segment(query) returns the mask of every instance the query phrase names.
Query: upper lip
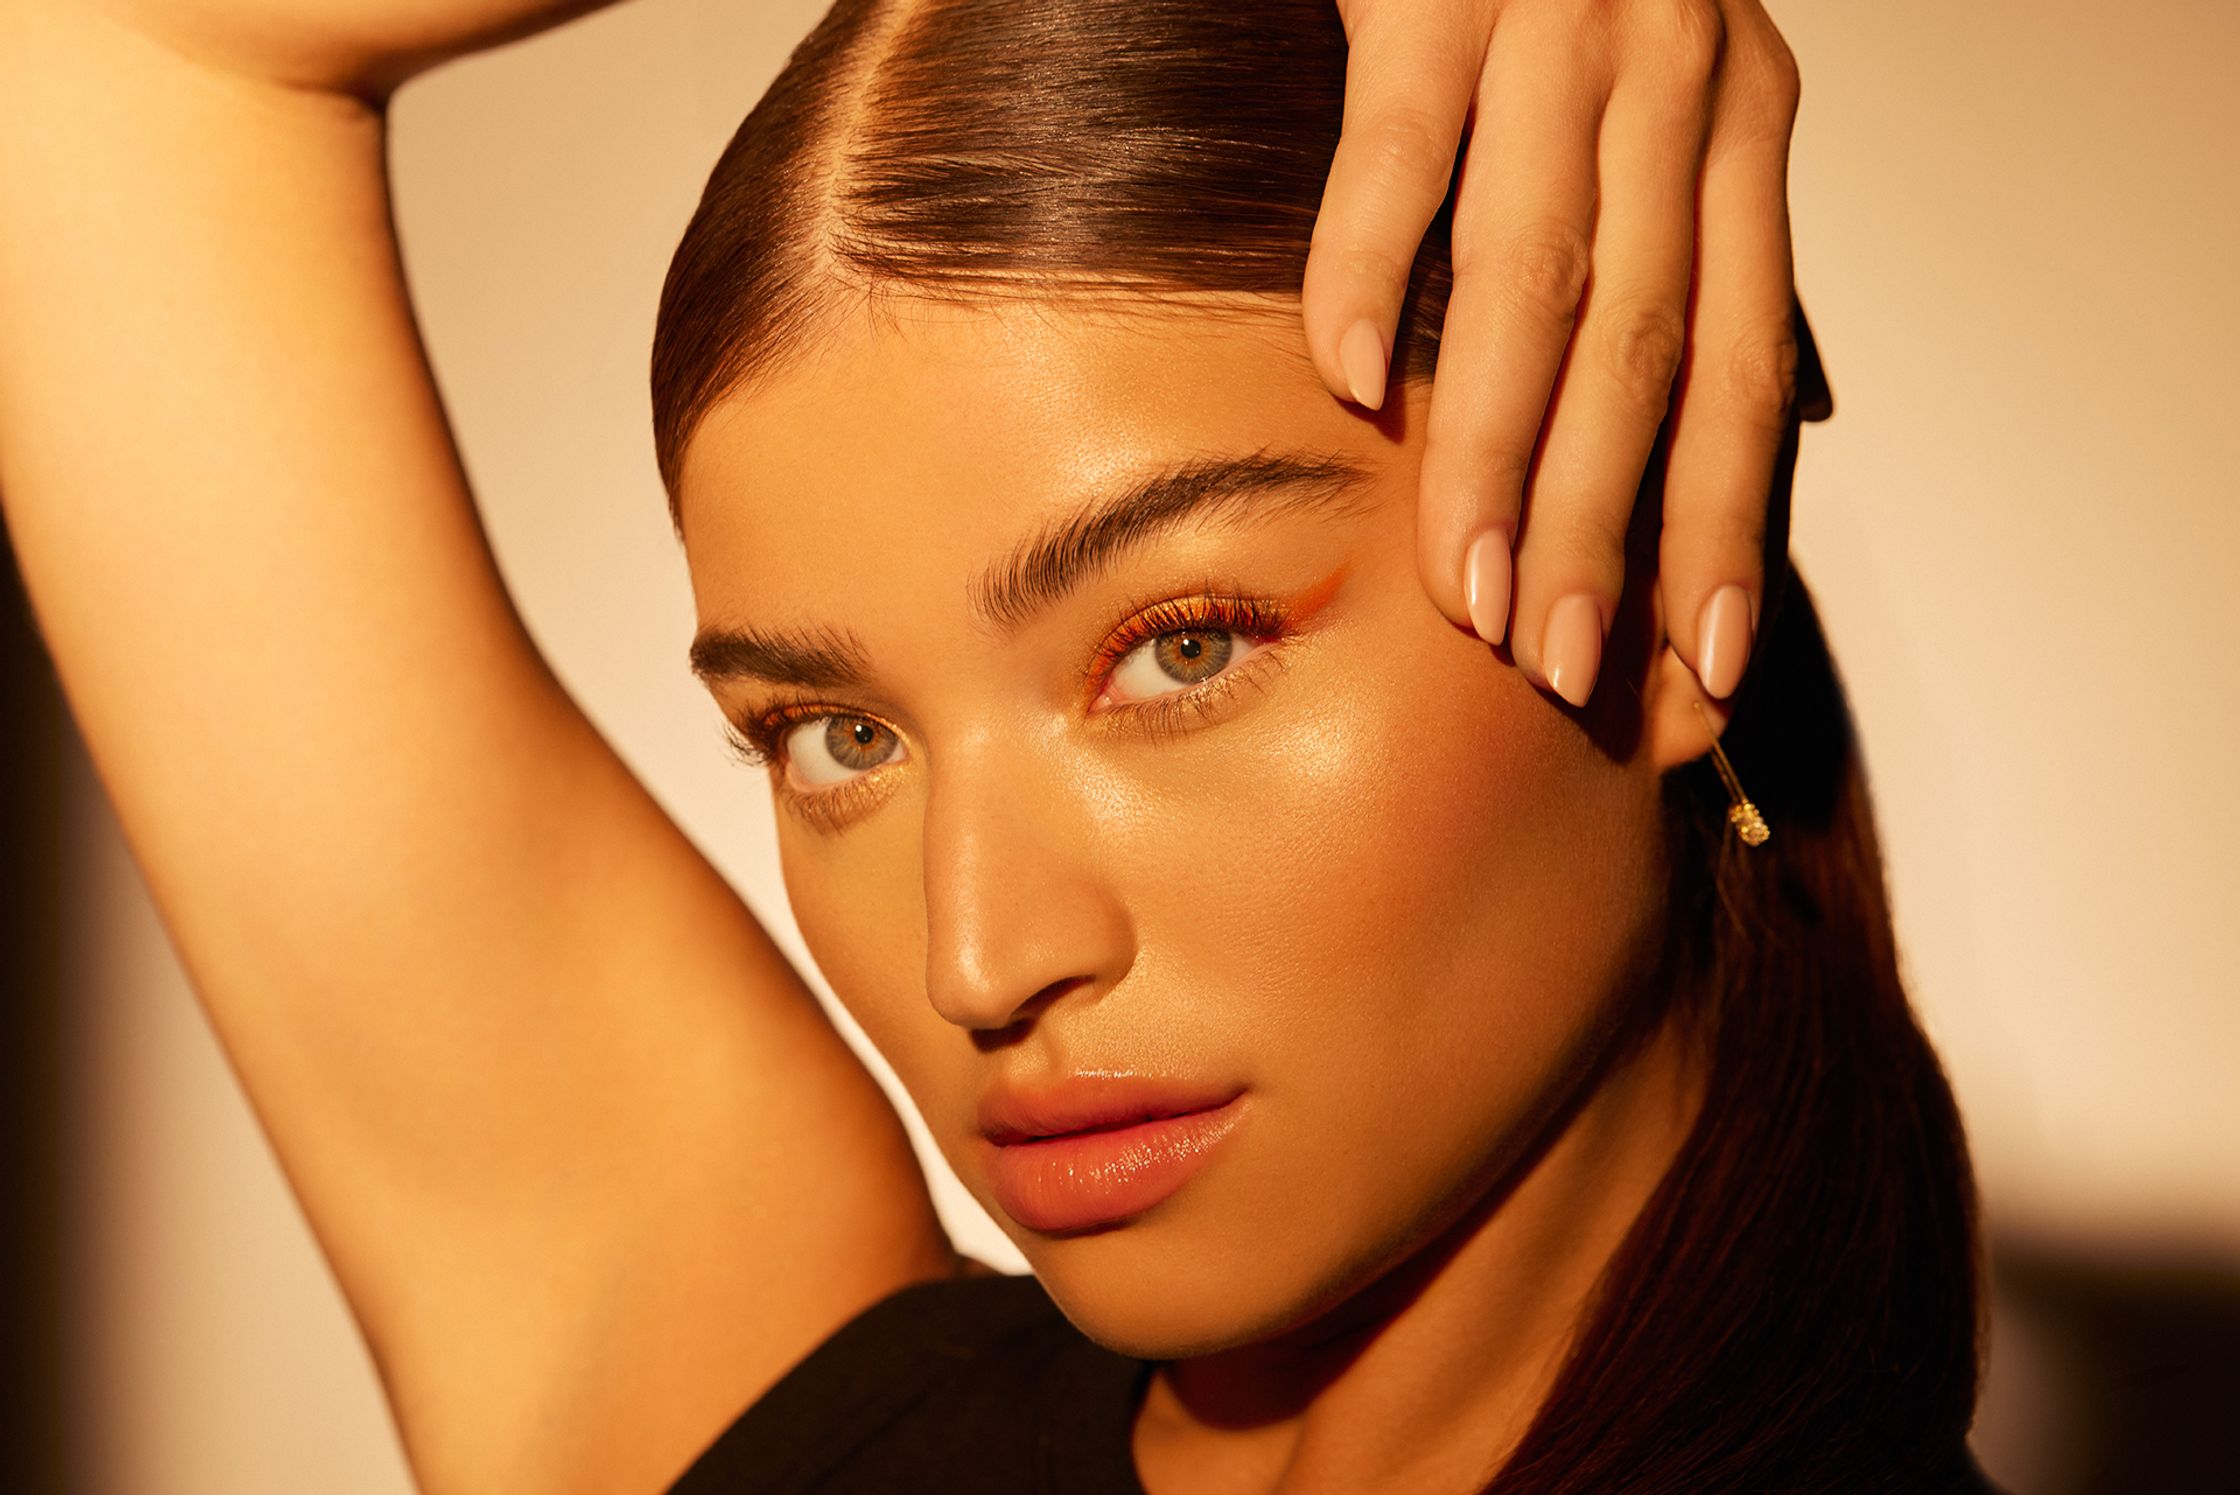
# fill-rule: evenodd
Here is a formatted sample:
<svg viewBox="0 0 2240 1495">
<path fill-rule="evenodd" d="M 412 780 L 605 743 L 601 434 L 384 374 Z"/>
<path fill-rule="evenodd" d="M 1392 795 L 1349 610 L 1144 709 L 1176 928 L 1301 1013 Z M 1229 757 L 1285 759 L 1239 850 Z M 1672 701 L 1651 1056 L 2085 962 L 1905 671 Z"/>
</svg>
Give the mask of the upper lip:
<svg viewBox="0 0 2240 1495">
<path fill-rule="evenodd" d="M 1068 1133 L 1111 1128 L 1217 1108 L 1240 1095 L 1242 1087 L 1213 1085 L 1207 1082 L 1117 1073 L 1076 1074 L 1031 1087 L 998 1080 L 983 1096 L 977 1111 L 978 1130 L 993 1144 L 1004 1145 Z"/>
</svg>

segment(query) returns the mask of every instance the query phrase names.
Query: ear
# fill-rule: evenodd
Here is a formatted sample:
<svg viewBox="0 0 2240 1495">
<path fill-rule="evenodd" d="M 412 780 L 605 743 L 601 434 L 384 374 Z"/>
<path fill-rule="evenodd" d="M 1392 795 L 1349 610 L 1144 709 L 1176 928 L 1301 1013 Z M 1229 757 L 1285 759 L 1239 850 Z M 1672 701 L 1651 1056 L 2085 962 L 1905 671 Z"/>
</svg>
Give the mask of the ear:
<svg viewBox="0 0 2240 1495">
<path fill-rule="evenodd" d="M 1679 656 L 1666 635 L 1661 586 L 1655 592 L 1655 655 L 1644 679 L 1642 696 L 1643 730 L 1647 751 L 1660 774 L 1708 753 L 1712 738 L 1705 721 L 1707 717 L 1712 730 L 1724 731 L 1729 710 L 1704 690 L 1692 667 Z"/>
</svg>

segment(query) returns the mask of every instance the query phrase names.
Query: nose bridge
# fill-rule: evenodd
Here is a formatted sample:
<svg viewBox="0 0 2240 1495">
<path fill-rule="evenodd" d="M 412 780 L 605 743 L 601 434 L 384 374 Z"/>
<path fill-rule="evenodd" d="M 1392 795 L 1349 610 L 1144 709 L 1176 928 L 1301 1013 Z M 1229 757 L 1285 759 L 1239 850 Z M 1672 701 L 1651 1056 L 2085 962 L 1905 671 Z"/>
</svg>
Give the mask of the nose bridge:
<svg viewBox="0 0 2240 1495">
<path fill-rule="evenodd" d="M 1052 985 L 1083 979 L 1106 985 L 1123 975 L 1132 957 L 1132 932 L 1123 901 L 1095 857 L 1089 799 L 1059 775 L 1047 754 L 984 741 L 936 766 L 929 775 L 922 846 L 926 922 L 927 994 L 937 1013 L 960 1027 L 997 1030 L 1016 1020 L 1024 1006 Z"/>
</svg>

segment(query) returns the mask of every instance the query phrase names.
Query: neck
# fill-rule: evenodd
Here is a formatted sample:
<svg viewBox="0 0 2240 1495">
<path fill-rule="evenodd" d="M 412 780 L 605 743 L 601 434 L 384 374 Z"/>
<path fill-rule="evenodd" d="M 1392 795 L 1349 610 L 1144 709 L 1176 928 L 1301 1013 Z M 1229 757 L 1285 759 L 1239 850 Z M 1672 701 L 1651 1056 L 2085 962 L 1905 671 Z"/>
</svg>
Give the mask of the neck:
<svg viewBox="0 0 2240 1495">
<path fill-rule="evenodd" d="M 1275 1340 L 1163 1366 L 1152 1379 L 1134 1434 L 1136 1465 L 1150 1495 L 1304 1495 L 1480 1489 L 1516 1445 L 1550 1388 L 1603 1269 L 1671 1164 L 1700 1106 L 1700 1093 L 1677 1028 L 1670 1021 L 1608 1068 L 1520 1173 L 1503 1181 L 1442 1237 L 1314 1323 Z"/>
</svg>

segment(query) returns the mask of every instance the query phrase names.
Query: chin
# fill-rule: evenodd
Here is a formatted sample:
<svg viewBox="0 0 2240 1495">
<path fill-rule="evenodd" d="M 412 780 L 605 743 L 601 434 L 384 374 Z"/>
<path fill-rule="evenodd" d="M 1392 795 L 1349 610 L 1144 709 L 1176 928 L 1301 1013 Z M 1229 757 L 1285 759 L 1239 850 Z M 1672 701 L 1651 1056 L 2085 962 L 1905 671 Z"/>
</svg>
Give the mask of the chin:
<svg viewBox="0 0 2240 1495">
<path fill-rule="evenodd" d="M 1267 1284 L 1249 1282 L 1249 1262 L 1230 1261 L 1224 1269 L 1205 1270 L 1177 1259 L 1107 1262 L 1085 1259 L 1076 1249 L 1090 1243 L 1076 1239 L 1055 1257 L 1037 1252 L 1036 1272 L 1060 1310 L 1083 1334 L 1111 1351 L 1144 1360 L 1181 1360 L 1220 1352 L 1264 1339 L 1284 1328 L 1291 1315 L 1263 1299 Z"/>
<path fill-rule="evenodd" d="M 1182 1214 L 1162 1218 L 1157 1211 L 1127 1224 L 1067 1238 L 1025 1237 L 1018 1242 L 1052 1300 L 1080 1332 L 1110 1350 L 1142 1360 L 1177 1360 L 1199 1357 L 1270 1339 L 1309 1322 L 1347 1297 L 1374 1270 L 1346 1271 L 1320 1258 L 1308 1233 L 1258 1229 L 1220 1231 Z"/>
</svg>

